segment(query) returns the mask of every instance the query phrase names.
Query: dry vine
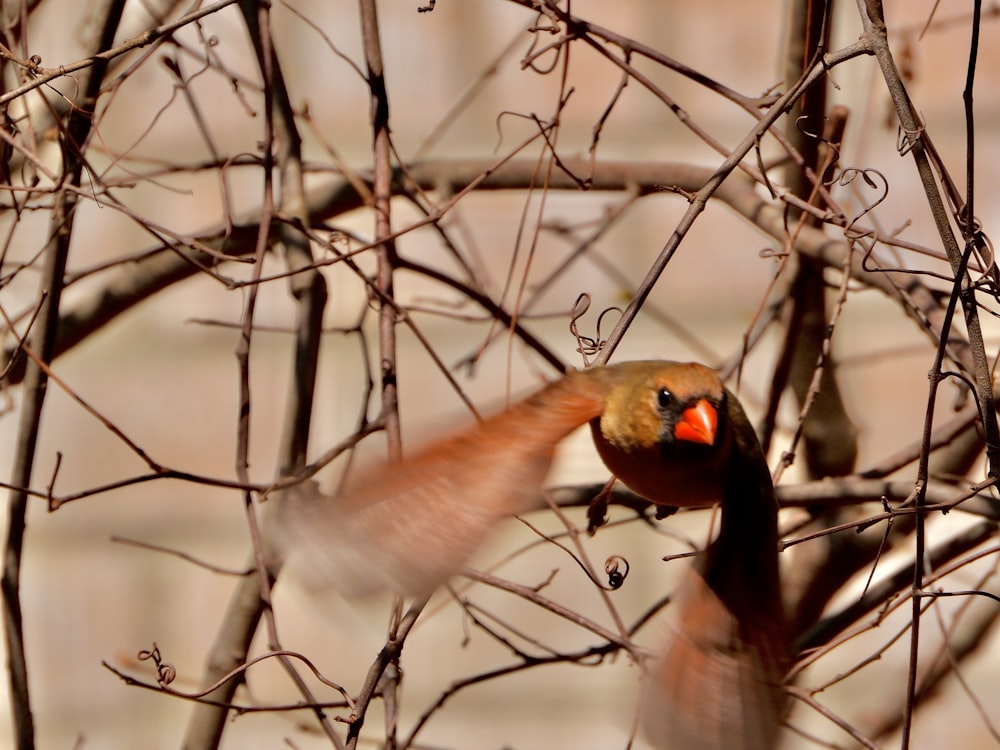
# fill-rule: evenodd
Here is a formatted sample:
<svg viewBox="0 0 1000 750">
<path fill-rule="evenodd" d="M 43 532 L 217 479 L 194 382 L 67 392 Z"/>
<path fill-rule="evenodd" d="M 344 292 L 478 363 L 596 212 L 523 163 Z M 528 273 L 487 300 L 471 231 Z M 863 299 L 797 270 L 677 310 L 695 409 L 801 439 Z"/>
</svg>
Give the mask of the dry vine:
<svg viewBox="0 0 1000 750">
<path fill-rule="evenodd" d="M 721 62 L 696 42 L 706 11 L 638 2 L 630 13 L 557 0 L 418 3 L 102 0 L 94 7 L 29 0 L 3 4 L 0 259 L 1 380 L 8 494 L 3 607 L 13 745 L 24 750 L 79 735 L 78 746 L 264 747 L 450 747 L 491 746 L 640 747 L 634 704 L 640 671 L 669 612 L 674 571 L 706 543 L 711 512 L 659 514 L 622 487 L 605 488 L 598 459 L 575 446 L 538 512 L 511 526 L 471 572 L 428 600 L 383 602 L 358 616 L 341 601 L 313 606 L 283 574 L 268 541 L 272 509 L 305 482 L 333 490 L 359 463 L 409 452 L 422 426 L 439 433 L 573 367 L 645 357 L 703 360 L 722 371 L 753 412 L 780 486 L 786 602 L 797 639 L 788 747 L 930 747 L 942 741 L 932 717 L 963 710 L 961 747 L 985 738 L 1000 744 L 995 685 L 979 673 L 1000 613 L 997 479 L 1000 439 L 993 390 L 1000 284 L 985 210 L 1000 186 L 984 166 L 998 158 L 976 113 L 997 105 L 996 5 L 951 16 L 871 0 L 733 4 L 734 16 L 760 25 L 734 33 L 718 18 L 712 31 L 739 48 Z"/>
</svg>

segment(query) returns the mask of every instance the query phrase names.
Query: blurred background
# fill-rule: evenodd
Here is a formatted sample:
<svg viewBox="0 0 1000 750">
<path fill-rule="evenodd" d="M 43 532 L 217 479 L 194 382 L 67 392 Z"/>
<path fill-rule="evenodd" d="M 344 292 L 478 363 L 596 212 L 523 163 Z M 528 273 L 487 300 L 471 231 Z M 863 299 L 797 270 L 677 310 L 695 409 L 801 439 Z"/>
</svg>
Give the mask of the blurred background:
<svg viewBox="0 0 1000 750">
<path fill-rule="evenodd" d="M 240 431 L 238 343 L 254 272 L 260 272 L 250 352 L 249 479 L 265 486 L 278 474 L 293 380 L 298 309 L 280 251 L 254 265 L 255 226 L 264 213 L 265 99 L 251 37 L 238 6 L 127 1 L 112 47 L 203 10 L 204 14 L 111 59 L 86 145 L 62 303 L 66 327 L 93 314 L 112 292 L 135 299 L 53 362 L 29 497 L 21 593 L 37 747 L 164 748 L 181 745 L 193 703 L 124 683 L 102 663 L 155 684 L 154 669 L 136 654 L 155 645 L 178 673 L 172 688 L 195 693 L 238 579 L 195 564 L 174 552 L 235 572 L 246 570 L 251 548 L 243 493 L 234 487 Z M 404 449 L 473 420 L 465 398 L 485 413 L 559 375 L 555 367 L 441 275 L 462 281 L 511 313 L 559 362 L 584 365 L 569 323 L 578 295 L 588 294 L 590 309 L 576 324 L 583 335 L 604 339 L 625 307 L 690 205 L 678 191 L 628 181 L 616 190 L 545 189 L 552 152 L 566 164 L 689 165 L 714 169 L 726 158 L 692 130 L 691 122 L 728 152 L 751 133 L 765 107 L 748 114 L 718 90 L 634 51 L 627 58 L 648 86 L 613 63 L 627 56 L 613 39 L 633 40 L 752 100 L 788 90 L 785 62 L 791 2 L 575 2 L 562 8 L 596 26 L 564 45 L 565 26 L 517 1 L 442 0 L 428 13 L 409 0 L 377 4 L 394 162 L 439 170 L 425 194 L 392 201 L 399 256 L 440 272 L 396 271 L 394 294 L 408 320 L 398 327 L 398 387 Z M 443 594 L 435 599 L 404 649 L 400 738 L 444 695 L 448 697 L 412 741 L 420 748 L 625 748 L 632 730 L 640 669 L 624 654 L 528 669 L 448 694 L 449 685 L 516 661 Z M 764 417 L 784 332 L 780 293 L 788 248 L 721 201 L 712 201 L 693 225 L 611 360 L 696 359 L 740 373 L 729 382 L 757 420 Z M 304 183 L 312 201 L 369 178 L 375 161 L 359 4 L 339 0 L 274 2 L 267 29 L 303 142 Z M 828 104 L 849 110 L 839 166 L 878 171 L 829 188 L 849 216 L 911 245 L 880 250 L 881 265 L 936 275 L 911 277 L 945 301 L 951 275 L 911 158 L 902 153 L 894 106 L 873 57 L 860 55 L 828 70 Z M 356 198 L 317 214 L 308 236 L 327 288 L 308 459 L 313 461 L 379 413 L 378 395 L 367 391 L 380 363 L 374 252 L 338 257 L 375 239 L 374 211 Z M 850 281 L 832 340 L 846 413 L 858 428 L 858 472 L 921 437 L 934 347 L 898 299 L 857 279 Z M 9 322 L 4 346 L 11 353 L 41 301 L 42 270 L 66 139 L 61 123 L 81 96 L 89 68 L 83 67 L 5 100 L 8 142 L 0 304 Z M 886 1 L 890 45 L 941 160 L 964 191 L 967 141 L 962 95 L 969 59 L 971 4 Z M 274 613 L 283 647 L 307 654 L 320 670 L 354 694 L 386 637 L 386 602 L 363 605 L 309 598 L 291 579 L 276 587 Z M 813 687 L 879 653 L 871 665 L 815 696 L 863 733 L 900 709 L 907 668 L 906 606 L 892 619 L 842 646 L 805 680 Z M 90 55 L 110 4 L 45 0 L 4 4 L 5 92 Z M 618 509 L 612 527 L 582 541 L 592 562 L 623 554 L 632 568 L 625 587 L 610 596 L 628 623 L 666 593 L 685 562 L 659 559 L 704 544 L 706 514 L 690 514 L 651 526 Z M 913 747 L 991 747 L 998 744 L 995 636 L 987 629 L 975 652 L 917 713 Z M 558 571 L 545 594 L 600 622 L 610 623 L 607 604 L 567 556 L 513 521 L 480 555 L 483 567 L 530 586 Z M 975 82 L 975 212 L 989 232 L 1000 195 L 1000 65 L 996 6 L 984 12 Z M 245 713 L 225 723 L 223 748 L 329 747 L 308 711 Z M 595 635 L 518 599 L 480 586 L 466 592 L 480 608 L 567 653 L 594 643 Z M 479 171 L 507 159 L 538 166 L 532 185 L 470 191 L 450 206 L 462 165 Z M 263 706 L 302 700 L 283 671 L 269 661 L 253 667 L 237 702 Z M 599 483 L 608 478 L 584 433 L 566 441 L 552 485 Z M 0 478 L 14 477 L 24 392 L 8 371 L 0 420 Z M 853 739 L 814 711 L 804 708 L 792 722 L 815 738 L 791 735 L 784 747 L 853 747 Z M 828 50 L 852 45 L 864 31 L 855 3 L 834 4 Z M 193 268 L 147 296 L 137 282 L 158 257 L 184 257 Z M 772 167 L 773 189 L 783 186 L 784 146 L 767 135 L 743 163 Z M 773 465 L 797 426 L 798 406 L 786 398 L 776 413 Z M 952 588 L 985 588 L 997 561 L 995 552 L 962 570 Z M 159 465 L 219 484 L 168 478 L 128 482 L 151 471 L 121 434 Z M 933 533 L 947 539 L 973 522 L 957 512 L 934 520 Z M 936 407 L 942 421 L 964 402 L 962 389 L 947 382 Z M 982 295 L 988 357 L 996 351 L 995 299 Z M 377 434 L 361 445 L 362 463 L 384 455 L 385 440 Z M 292 215 L 293 190 L 275 180 L 279 211 Z M 316 480 L 332 491 L 345 463 L 327 465 Z M 377 702 L 364 743 L 378 745 L 383 731 Z M 656 648 L 659 620 L 635 636 L 640 645 Z M 13 746 L 9 714 L 0 711 L 0 746 Z M 563 526 L 547 513 L 531 520 L 553 534 Z M 786 484 L 807 478 L 800 460 L 782 476 Z M 757 199 L 781 212 L 781 202 L 757 184 Z M 827 268 L 828 294 L 836 296 L 843 274 Z M 968 470 L 966 485 L 986 476 L 981 459 Z M 449 204 L 439 223 L 425 221 L 429 208 Z M 928 627 L 928 654 L 947 626 Z M 45 494 L 70 501 L 50 513 Z M 324 701 L 340 696 L 312 681 Z M 892 477 L 913 482 L 912 464 Z M 208 246 L 228 256 L 209 265 Z M 855 580 L 839 602 L 859 596 Z M 261 630 L 252 653 L 268 647 Z M 843 245 L 842 227 L 825 230 Z M 877 742 L 899 746 L 891 731 Z"/>
</svg>

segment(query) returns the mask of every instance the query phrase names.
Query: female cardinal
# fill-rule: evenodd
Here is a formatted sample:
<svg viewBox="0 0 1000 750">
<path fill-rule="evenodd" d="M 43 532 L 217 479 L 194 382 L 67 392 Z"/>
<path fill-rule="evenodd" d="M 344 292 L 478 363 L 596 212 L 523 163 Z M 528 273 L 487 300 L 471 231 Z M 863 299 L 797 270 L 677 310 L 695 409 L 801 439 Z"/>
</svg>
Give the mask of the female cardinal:
<svg viewBox="0 0 1000 750">
<path fill-rule="evenodd" d="M 287 547 L 300 555 L 302 572 L 317 585 L 330 584 L 353 596 L 384 588 L 403 594 L 426 594 L 460 569 L 499 520 L 540 507 L 541 489 L 558 443 L 577 427 L 589 422 L 599 455 L 617 479 L 655 504 L 686 507 L 721 506 L 720 533 L 688 574 L 677 597 L 676 615 L 660 660 L 648 679 L 644 711 L 645 732 L 656 746 L 681 750 L 765 750 L 775 745 L 785 702 L 782 684 L 788 653 L 780 591 L 777 552 L 777 505 L 767 465 L 751 426 L 739 403 L 711 369 L 696 363 L 637 361 L 572 372 L 505 411 L 433 445 L 401 463 L 364 475 L 354 488 L 334 498 L 315 494 L 290 503 L 285 513 Z"/>
</svg>

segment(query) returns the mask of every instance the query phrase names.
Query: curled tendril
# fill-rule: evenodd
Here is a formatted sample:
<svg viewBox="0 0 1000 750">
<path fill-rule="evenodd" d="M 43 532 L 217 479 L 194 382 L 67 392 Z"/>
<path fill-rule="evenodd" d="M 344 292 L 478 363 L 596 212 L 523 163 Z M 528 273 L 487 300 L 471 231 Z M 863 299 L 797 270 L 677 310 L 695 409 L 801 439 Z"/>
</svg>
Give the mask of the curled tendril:
<svg viewBox="0 0 1000 750">
<path fill-rule="evenodd" d="M 790 254 L 786 250 L 769 247 L 765 247 L 758 252 L 758 257 L 761 259 L 778 259 L 786 257 Z"/>
<path fill-rule="evenodd" d="M 840 186 L 847 186 L 852 184 L 859 178 L 870 188 L 878 192 L 877 196 L 852 217 L 843 231 L 846 238 L 853 243 L 869 237 L 872 241 L 868 248 L 861 264 L 866 271 L 876 271 L 880 269 L 868 267 L 869 259 L 879 241 L 876 232 L 870 229 L 866 230 L 857 228 L 858 222 L 886 200 L 889 190 L 889 183 L 884 174 L 877 170 L 869 168 L 862 169 L 852 167 L 843 169 L 837 181 Z"/>
<path fill-rule="evenodd" d="M 577 351 L 587 356 L 597 352 L 599 344 L 593 338 L 585 336 L 579 332 L 578 322 L 589 310 L 591 302 L 590 296 L 585 293 L 581 293 L 577 298 L 570 312 L 570 319 L 569 328 L 570 332 L 577 341 Z"/>
<path fill-rule="evenodd" d="M 803 115 L 796 120 L 795 127 L 806 137 L 817 141 L 829 149 L 832 155 L 824 169 L 824 174 L 820 174 L 819 178 L 825 186 L 830 187 L 837 183 L 839 179 L 836 168 L 840 161 L 841 153 L 841 145 L 823 134 L 822 129 L 818 132 L 813 132 L 807 125 L 809 117 Z M 830 118 L 824 116 L 823 121 L 827 122 Z M 830 172 L 830 177 L 825 176 L 826 172 Z"/>
<path fill-rule="evenodd" d="M 570 312 L 570 332 L 577 341 L 577 351 L 583 355 L 586 363 L 588 357 L 595 356 L 604 348 L 606 341 L 601 334 L 601 330 L 605 316 L 612 312 L 621 315 L 622 311 L 619 307 L 605 308 L 597 318 L 596 337 L 586 336 L 580 332 L 578 322 L 590 309 L 591 299 L 588 294 L 582 293 L 577 298 Z"/>
<path fill-rule="evenodd" d="M 325 244 L 325 249 L 330 253 L 339 255 L 342 251 L 338 249 L 338 245 L 342 247 L 344 252 L 348 251 L 350 244 L 350 237 L 344 232 L 337 229 L 333 229 L 327 233 Z"/>
<path fill-rule="evenodd" d="M 613 555 L 605 561 L 604 569 L 608 577 L 608 585 L 611 590 L 617 590 L 622 586 L 630 570 L 629 563 L 625 558 L 618 555 Z"/>
<path fill-rule="evenodd" d="M 629 564 L 623 556 L 613 555 L 607 558 L 604 567 L 607 583 L 604 583 L 586 561 L 579 556 L 571 549 L 557 539 L 542 533 L 523 518 L 517 518 L 523 524 L 567 555 L 580 569 L 595 586 L 606 591 L 614 591 L 621 587 L 629 571 Z M 542 585 L 547 585 L 551 577 Z"/>
<path fill-rule="evenodd" d="M 176 678 L 176 668 L 171 664 L 162 660 L 157 644 L 154 642 L 151 650 L 142 650 L 138 652 L 137 657 L 140 661 L 152 660 L 155 666 L 157 675 L 157 683 L 161 686 L 165 686 L 171 684 Z"/>
<path fill-rule="evenodd" d="M 972 285 L 977 288 L 986 288 L 993 296 L 997 296 L 998 272 L 997 260 L 994 246 L 988 235 L 976 228 L 973 240 L 983 270 L 979 278 L 973 281 Z"/>
<path fill-rule="evenodd" d="M 900 125 L 897 132 L 897 150 L 900 156 L 904 156 L 909 153 L 921 137 L 925 129 L 924 125 L 920 124 L 916 129 L 907 129 Z"/>
<path fill-rule="evenodd" d="M 542 44 L 541 33 L 547 33 L 554 36 L 561 31 L 561 25 L 556 17 L 552 16 L 543 9 L 539 9 L 539 13 L 536 23 L 527 29 L 533 34 L 530 46 L 521 61 L 521 69 L 530 68 L 533 72 L 543 75 L 548 74 L 555 70 L 563 53 L 563 48 L 568 40 L 564 38 L 550 44 Z M 548 66 L 544 66 L 539 63 L 539 59 L 547 53 L 552 53 L 552 62 Z M 550 23 L 545 23 L 546 18 Z"/>
</svg>

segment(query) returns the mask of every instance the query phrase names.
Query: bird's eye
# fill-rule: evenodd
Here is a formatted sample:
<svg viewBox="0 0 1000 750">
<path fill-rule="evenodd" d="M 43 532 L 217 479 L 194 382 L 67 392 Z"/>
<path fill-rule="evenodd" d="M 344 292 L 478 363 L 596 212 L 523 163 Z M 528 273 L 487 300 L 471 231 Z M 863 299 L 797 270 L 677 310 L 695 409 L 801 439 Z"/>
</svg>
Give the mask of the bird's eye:
<svg viewBox="0 0 1000 750">
<path fill-rule="evenodd" d="M 660 388 L 657 392 L 656 396 L 657 400 L 657 404 L 660 409 L 667 409 L 673 401 L 673 397 L 670 391 L 665 388 Z"/>
</svg>

